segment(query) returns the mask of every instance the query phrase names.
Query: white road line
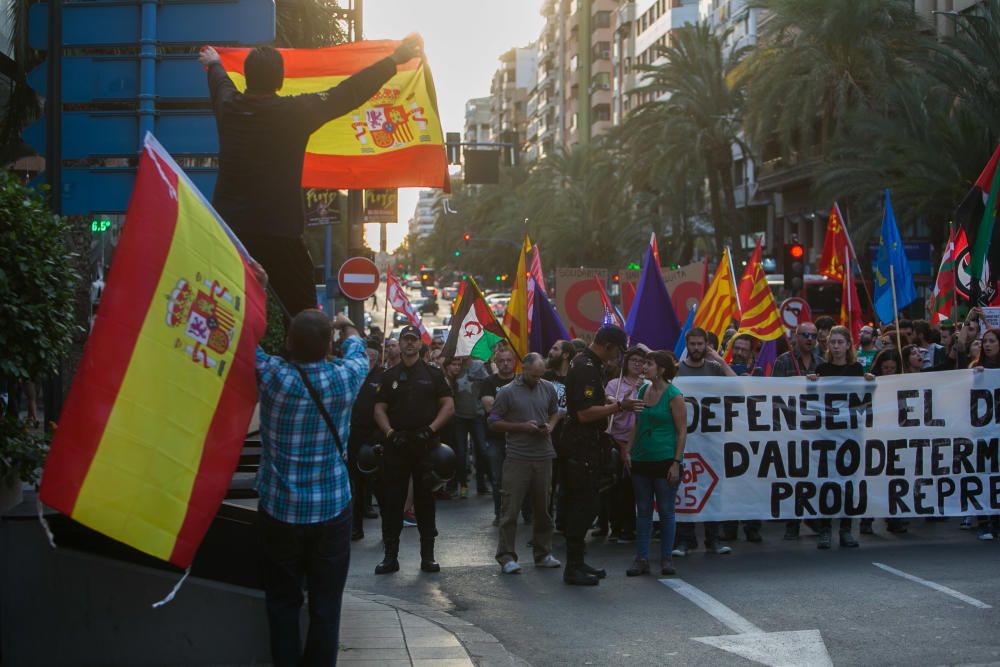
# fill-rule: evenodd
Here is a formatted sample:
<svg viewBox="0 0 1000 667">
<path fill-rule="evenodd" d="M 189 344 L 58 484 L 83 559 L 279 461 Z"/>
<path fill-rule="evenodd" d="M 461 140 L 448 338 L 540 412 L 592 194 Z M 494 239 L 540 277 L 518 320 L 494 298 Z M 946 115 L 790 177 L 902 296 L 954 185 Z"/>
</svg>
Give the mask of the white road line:
<svg viewBox="0 0 1000 667">
<path fill-rule="evenodd" d="M 982 609 L 992 609 L 991 605 L 985 603 L 955 590 L 937 583 L 915 576 L 881 563 L 873 562 L 873 565 L 885 571 L 903 578 L 925 586 L 955 598 L 972 606 Z"/>
<path fill-rule="evenodd" d="M 685 597 L 737 634 L 761 633 L 762 630 L 716 599 L 680 579 L 671 578 L 658 580 L 663 584 Z"/>
</svg>

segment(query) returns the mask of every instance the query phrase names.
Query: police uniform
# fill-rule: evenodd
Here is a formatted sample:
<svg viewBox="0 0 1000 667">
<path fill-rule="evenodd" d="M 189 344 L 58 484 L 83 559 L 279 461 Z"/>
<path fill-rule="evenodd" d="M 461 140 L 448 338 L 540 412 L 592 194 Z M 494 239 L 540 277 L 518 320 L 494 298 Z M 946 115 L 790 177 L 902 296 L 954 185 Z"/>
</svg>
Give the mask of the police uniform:
<svg viewBox="0 0 1000 667">
<path fill-rule="evenodd" d="M 412 476 L 416 519 L 421 541 L 422 564 L 433 562 L 433 544 L 437 534 L 435 520 L 435 501 L 430 487 L 428 451 L 441 443 L 438 434 L 430 433 L 429 426 L 438 415 L 440 399 L 452 396 L 452 391 L 441 370 L 418 359 L 413 365 L 407 366 L 402 362 L 385 371 L 376 393 L 375 402 L 386 404 L 387 416 L 394 435 L 386 442 L 383 456 L 382 531 L 386 558 L 398 556 L 399 539 L 402 528 L 403 508 L 407 494 L 409 481 Z"/>
<path fill-rule="evenodd" d="M 373 445 L 380 440 L 380 433 L 374 420 L 374 408 L 376 392 L 381 382 L 384 370 L 376 366 L 367 376 L 352 409 L 351 426 L 348 442 L 348 466 L 353 498 L 352 539 L 360 539 L 364 537 L 363 524 L 364 515 L 369 509 L 369 493 L 377 490 L 372 482 L 373 475 L 363 474 L 358 466 L 359 453 L 363 445 Z"/>
<path fill-rule="evenodd" d="M 560 455 L 565 487 L 567 519 L 565 531 L 567 546 L 567 564 L 564 576 L 568 582 L 579 570 L 602 578 L 604 571 L 591 568 L 584 563 L 585 538 L 599 512 L 599 497 L 598 482 L 602 460 L 602 433 L 609 427 L 607 418 L 582 423 L 577 420 L 578 413 L 594 406 L 602 406 L 606 404 L 602 361 L 589 347 L 574 358 L 566 378 L 566 397 L 567 417 L 561 440 Z"/>
</svg>

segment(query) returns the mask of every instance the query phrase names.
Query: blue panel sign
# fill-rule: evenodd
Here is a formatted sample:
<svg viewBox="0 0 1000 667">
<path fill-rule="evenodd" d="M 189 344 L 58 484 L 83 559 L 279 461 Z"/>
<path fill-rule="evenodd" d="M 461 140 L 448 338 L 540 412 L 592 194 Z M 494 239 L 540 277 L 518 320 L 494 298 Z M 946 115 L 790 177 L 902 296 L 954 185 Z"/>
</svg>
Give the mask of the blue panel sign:
<svg viewBox="0 0 1000 667">
<path fill-rule="evenodd" d="M 122 168 L 64 168 L 62 174 L 63 182 L 62 191 L 63 215 L 84 215 L 94 211 L 101 211 L 109 213 L 124 213 L 127 209 L 136 173 L 134 169 Z M 209 168 L 189 168 L 184 171 L 206 198 L 210 201 L 215 185 L 217 170 Z"/>
<path fill-rule="evenodd" d="M 258 44 L 272 42 L 275 37 L 275 0 L 223 0 L 215 2 L 163 2 L 157 4 L 157 41 L 162 44 Z M 98 47 L 136 45 L 140 42 L 141 3 L 116 0 L 67 0 L 63 5 L 63 44 L 67 47 Z M 47 48 L 47 25 L 48 3 L 39 3 L 31 6 L 29 13 L 29 45 L 33 48 L 43 50 Z"/>
<path fill-rule="evenodd" d="M 137 142 L 139 119 L 135 112 L 82 112 L 63 112 L 62 117 L 63 144 L 62 155 L 64 160 L 81 159 L 91 157 L 135 156 L 138 152 Z M 218 151 L 218 140 L 214 116 L 207 110 L 192 111 L 159 111 L 154 122 L 154 135 L 172 155 L 216 155 Z M 24 133 L 24 140 L 41 154 L 45 152 L 45 118 L 31 124 Z"/>
<path fill-rule="evenodd" d="M 62 58 L 62 103 L 69 104 L 137 99 L 139 92 L 139 58 L 135 56 L 74 56 Z M 194 55 L 161 55 L 157 58 L 156 69 L 157 95 L 158 100 L 208 100 L 209 93 L 203 68 Z M 47 85 L 47 60 L 28 74 L 28 84 L 44 97 Z"/>
</svg>

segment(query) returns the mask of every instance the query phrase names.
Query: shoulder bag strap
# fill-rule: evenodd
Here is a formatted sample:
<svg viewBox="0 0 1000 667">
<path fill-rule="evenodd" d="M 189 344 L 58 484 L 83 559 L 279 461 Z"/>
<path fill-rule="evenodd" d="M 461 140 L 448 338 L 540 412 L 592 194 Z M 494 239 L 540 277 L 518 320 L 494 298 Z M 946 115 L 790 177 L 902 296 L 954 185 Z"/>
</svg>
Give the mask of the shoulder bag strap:
<svg viewBox="0 0 1000 667">
<path fill-rule="evenodd" d="M 304 369 L 296 364 L 291 364 L 298 372 L 304 384 L 317 407 L 320 413 L 334 437 L 336 445 L 342 459 L 347 460 L 342 442 L 338 432 L 329 413 L 323 404 L 318 392 L 309 379 Z"/>
</svg>

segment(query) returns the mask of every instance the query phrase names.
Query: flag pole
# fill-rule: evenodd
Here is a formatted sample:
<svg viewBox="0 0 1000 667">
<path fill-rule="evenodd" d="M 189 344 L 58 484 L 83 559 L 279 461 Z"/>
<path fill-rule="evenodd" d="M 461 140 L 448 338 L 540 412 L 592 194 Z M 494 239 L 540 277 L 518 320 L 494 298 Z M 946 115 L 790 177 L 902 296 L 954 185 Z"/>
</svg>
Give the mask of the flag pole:
<svg viewBox="0 0 1000 667">
<path fill-rule="evenodd" d="M 902 359 L 902 354 L 901 333 L 899 323 L 899 316 L 896 295 L 894 276 L 894 266 L 892 262 L 890 262 L 890 282 L 892 293 L 895 329 L 897 341 L 897 348 L 900 354 L 900 360 L 904 374 L 906 371 L 907 373 L 905 360 Z"/>
<path fill-rule="evenodd" d="M 726 248 L 726 254 L 728 259 L 730 272 L 730 276 L 734 292 L 734 300 L 736 301 L 738 310 L 742 319 L 742 306 L 739 299 L 739 288 L 736 281 L 731 249 L 728 245 Z"/>
<path fill-rule="evenodd" d="M 953 310 L 950 318 L 953 325 L 957 326 L 959 314 L 958 305 L 958 280 L 957 273 L 958 263 L 956 253 L 956 242 L 953 221 L 949 221 L 949 252 L 952 262 L 953 284 Z"/>
<path fill-rule="evenodd" d="M 847 224 L 847 218 L 844 217 L 839 207 L 839 204 L 835 202 L 834 205 L 836 207 L 838 214 L 845 223 L 843 227 L 846 240 L 851 253 L 857 259 L 858 256 L 849 233 Z M 870 290 L 865 279 L 863 270 L 858 272 L 862 283 L 863 291 L 869 299 L 869 302 L 874 312 L 874 301 Z"/>
<path fill-rule="evenodd" d="M 384 312 L 383 331 L 380 361 L 384 362 L 384 357 L 386 342 L 388 335 L 388 315 L 389 305 L 388 282 L 387 280 L 386 293 L 384 299 Z"/>
<path fill-rule="evenodd" d="M 845 279 L 844 290 L 847 295 L 846 321 L 851 337 L 852 345 L 856 345 L 858 341 L 854 341 L 852 314 L 853 307 L 852 298 L 852 291 L 850 281 L 854 280 L 850 262 L 850 252 L 849 248 L 845 248 Z"/>
</svg>

